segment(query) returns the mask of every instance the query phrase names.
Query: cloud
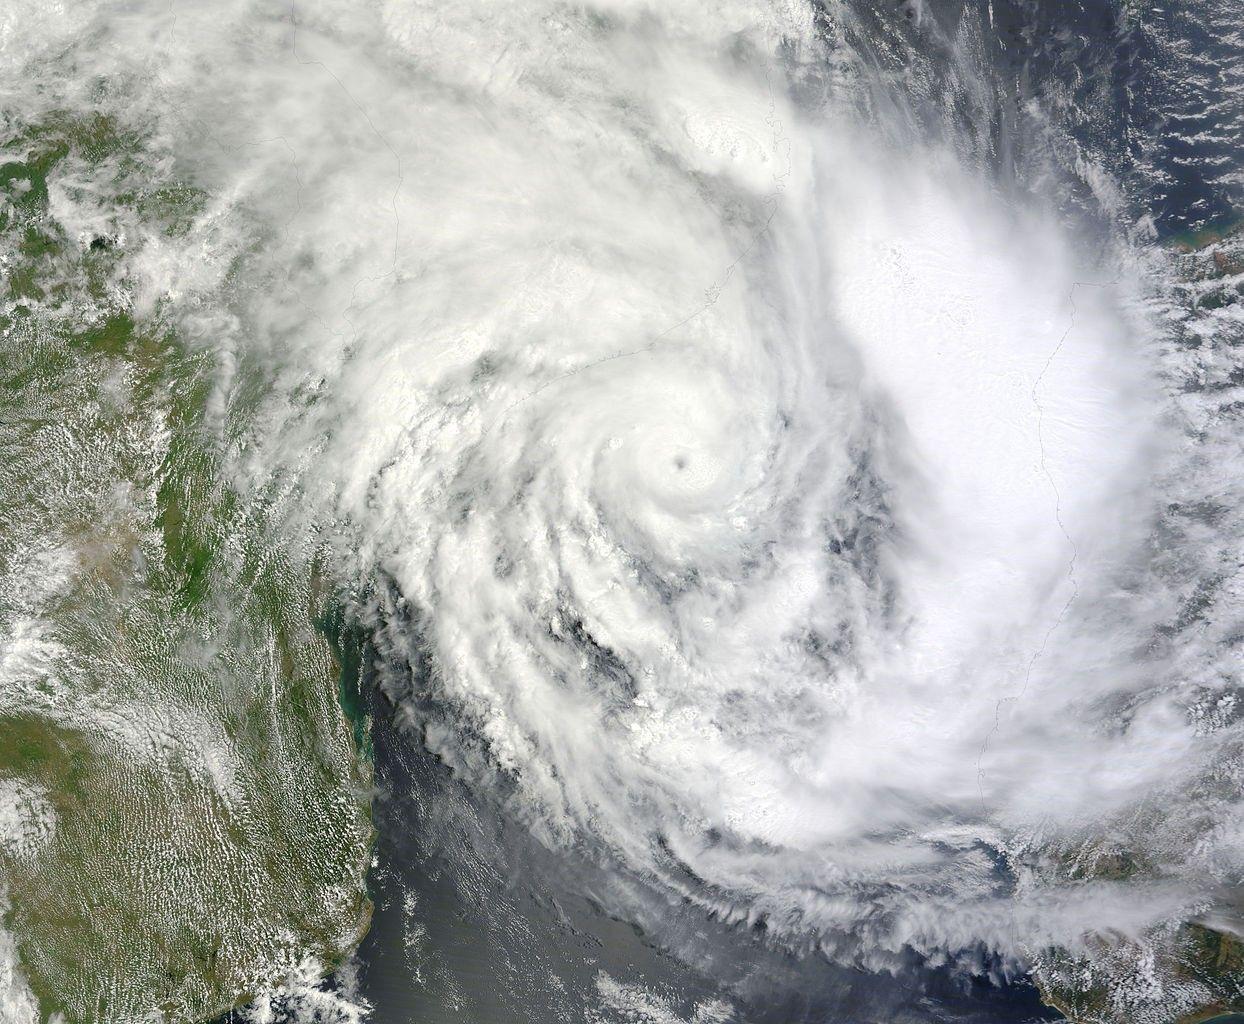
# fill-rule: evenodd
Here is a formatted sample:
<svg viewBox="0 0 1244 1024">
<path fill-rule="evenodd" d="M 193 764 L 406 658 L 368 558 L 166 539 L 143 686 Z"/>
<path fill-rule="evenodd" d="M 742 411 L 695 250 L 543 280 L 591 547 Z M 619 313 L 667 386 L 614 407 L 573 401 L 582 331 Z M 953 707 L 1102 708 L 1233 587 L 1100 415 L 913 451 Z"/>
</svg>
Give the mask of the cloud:
<svg viewBox="0 0 1244 1024">
<path fill-rule="evenodd" d="M 240 1012 L 241 1019 L 249 1024 L 364 1024 L 370 1017 L 372 1006 L 358 991 L 357 965 L 352 959 L 339 968 L 331 982 L 322 980 L 324 967 L 312 960 L 306 960 L 279 983 L 271 986 L 261 993 L 254 1002 Z"/>
<path fill-rule="evenodd" d="M 0 927 L 0 1015 L 12 1024 L 35 1024 L 39 1019 L 38 1005 L 23 975 L 14 938 L 7 929 Z M 7 893 L 0 893 L 0 908 L 7 912 L 8 906 Z"/>
<path fill-rule="evenodd" d="M 125 83 L 126 116 L 149 126 L 152 143 L 214 197 L 185 239 L 135 242 L 134 294 L 171 307 L 197 342 L 219 352 L 236 483 L 286 502 L 291 526 L 335 547 L 340 576 L 376 598 L 395 655 L 427 664 L 428 744 L 551 844 L 579 842 L 692 898 L 849 951 L 989 947 L 1014 956 L 1036 943 L 1076 944 L 1087 929 L 1133 932 L 1202 903 L 1225 869 L 1169 821 L 1196 812 L 1234 821 L 1233 802 L 1199 797 L 1194 782 L 1233 750 L 1234 726 L 1207 734 L 1186 712 L 1193 695 L 1174 657 L 1151 643 L 1179 601 L 1151 548 L 1169 481 L 1187 477 L 1161 392 L 1163 352 L 1144 255 L 1109 240 L 1098 257 L 1041 196 L 1000 188 L 953 146 L 911 132 L 900 93 L 862 120 L 863 92 L 885 92 L 886 80 L 817 75 L 844 65 L 805 4 L 427 4 L 398 0 L 373 6 L 232 4 L 166 14 L 139 4 L 101 8 L 94 53 L 79 52 L 61 88 L 70 97 L 91 71 Z M 1059 861 L 1104 832 L 1145 847 L 1156 867 L 1143 882 L 1073 887 Z"/>
</svg>

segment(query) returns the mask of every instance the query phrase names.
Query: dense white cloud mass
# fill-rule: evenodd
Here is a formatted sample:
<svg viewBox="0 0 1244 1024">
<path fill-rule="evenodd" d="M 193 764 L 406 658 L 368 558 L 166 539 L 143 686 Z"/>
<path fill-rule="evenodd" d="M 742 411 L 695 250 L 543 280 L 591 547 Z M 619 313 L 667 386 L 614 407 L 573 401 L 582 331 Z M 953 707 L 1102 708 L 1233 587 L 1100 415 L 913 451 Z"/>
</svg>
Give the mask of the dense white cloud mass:
<svg viewBox="0 0 1244 1024">
<path fill-rule="evenodd" d="M 886 89 L 801 2 L 386 3 L 110 5 L 54 23 L 10 15 L 4 45 L 39 45 L 65 76 L 37 102 L 50 106 L 91 95 L 149 133 L 152 147 L 213 196 L 186 239 L 133 239 L 132 289 L 140 307 L 173 310 L 181 330 L 219 354 L 221 443 L 235 447 L 238 484 L 287 504 L 292 522 L 334 542 L 340 573 L 367 594 L 377 580 L 394 650 L 424 660 L 429 744 L 549 842 L 598 852 L 693 899 L 875 965 L 906 944 L 934 955 L 984 946 L 1008 956 L 1109 928 L 1125 935 L 1208 906 L 1239 868 L 1236 797 L 1196 781 L 1233 763 L 1237 729 L 1208 730 L 1188 709 L 1220 683 L 1210 647 L 1194 672 L 1152 642 L 1181 600 L 1156 567 L 1151 528 L 1184 459 L 1161 394 L 1160 322 L 1145 301 L 1147 257 L 1119 246 L 1089 247 L 1037 194 L 1003 190 L 942 142 L 911 132 L 865 96 Z M 1095 840 L 1149 851 L 1145 880 L 1060 883 L 1059 853 Z M 98 231 L 82 190 L 63 194 L 62 219 Z"/>
<path fill-rule="evenodd" d="M 0 925 L 0 1017 L 12 1024 L 33 1024 L 39 1019 L 37 1003 L 29 988 L 22 971 L 15 940 L 8 930 Z M 0 892 L 0 909 L 8 910 L 8 892 Z"/>
</svg>

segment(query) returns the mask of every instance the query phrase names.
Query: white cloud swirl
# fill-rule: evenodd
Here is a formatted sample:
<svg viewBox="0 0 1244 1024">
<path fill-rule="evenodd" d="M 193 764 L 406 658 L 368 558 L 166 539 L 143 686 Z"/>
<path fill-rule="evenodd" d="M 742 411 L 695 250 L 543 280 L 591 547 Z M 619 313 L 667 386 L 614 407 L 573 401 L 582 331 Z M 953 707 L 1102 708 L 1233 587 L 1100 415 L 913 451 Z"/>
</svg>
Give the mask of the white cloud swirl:
<svg viewBox="0 0 1244 1024">
<path fill-rule="evenodd" d="M 343 573 L 359 582 L 392 580 L 393 643 L 429 659 L 427 743 L 485 788 L 504 776 L 509 809 L 551 843 L 582 843 L 699 900 L 848 951 L 990 947 L 1009 954 L 1107 927 L 1126 934 L 1199 904 L 1222 875 L 1146 803 L 1156 793 L 1187 809 L 1192 782 L 1236 734 L 1201 735 L 1186 713 L 1190 686 L 1145 647 L 1172 602 L 1148 562 L 1158 467 L 1176 458 L 1162 426 L 1154 326 L 1140 308 L 1140 262 L 1125 254 L 1081 263 L 1083 244 L 1038 197 L 1003 193 L 935 143 L 883 141 L 858 115 L 855 89 L 804 3 L 389 3 L 293 10 L 258 3 L 100 21 L 99 70 L 136 72 L 167 149 L 218 197 L 184 249 L 139 248 L 136 295 L 230 304 L 230 316 L 185 312 L 183 326 L 222 353 L 222 403 L 253 424 L 236 437 L 239 482 L 273 487 L 298 517 L 340 540 Z M 1054 885 L 1035 853 L 1111 829 L 1148 837 L 1169 869 L 1145 882 Z M 1017 884 L 1002 885 L 996 863 L 1008 858 Z"/>
</svg>

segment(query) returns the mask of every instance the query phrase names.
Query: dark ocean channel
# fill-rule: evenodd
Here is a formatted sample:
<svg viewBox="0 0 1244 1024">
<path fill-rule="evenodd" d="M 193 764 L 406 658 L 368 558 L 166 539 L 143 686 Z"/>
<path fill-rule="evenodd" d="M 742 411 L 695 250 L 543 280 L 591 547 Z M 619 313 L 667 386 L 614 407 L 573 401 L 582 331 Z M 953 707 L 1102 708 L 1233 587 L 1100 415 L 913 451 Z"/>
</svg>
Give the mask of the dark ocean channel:
<svg viewBox="0 0 1244 1024">
<path fill-rule="evenodd" d="M 372 1007 L 373 1024 L 549 1024 L 559 1021 L 658 1019 L 628 1015 L 626 1006 L 662 1007 L 684 1021 L 730 1020 L 755 1024 L 952 1021 L 986 1024 L 1057 1019 L 1028 984 L 997 987 L 915 967 L 904 977 L 877 976 L 832 965 L 819 955 L 796 956 L 769 948 L 760 937 L 738 926 L 726 927 L 697 910 L 676 903 L 662 908 L 656 894 L 630 893 L 647 914 L 665 912 L 685 944 L 682 955 L 713 966 L 714 981 L 651 942 L 642 927 L 610 916 L 601 905 L 617 883 L 600 869 L 574 857 L 556 857 L 493 811 L 481 807 L 451 773 L 396 726 L 394 708 L 374 685 L 370 688 L 376 777 L 381 795 L 376 802 L 377 849 L 370 884 L 376 907 L 371 930 L 358 951 L 358 991 Z"/>
<path fill-rule="evenodd" d="M 368 882 L 376 905 L 372 926 L 354 958 L 352 988 L 370 1007 L 371 1024 L 548 1024 L 591 1021 L 742 1022 L 749 1024 L 898 1024 L 959 1021 L 986 1024 L 1060 1019 L 1024 981 L 1001 986 L 923 967 L 915 960 L 897 977 L 838 967 L 816 953 L 797 954 L 777 948 L 761 932 L 723 923 L 599 862 L 590 850 L 553 854 L 493 804 L 484 805 L 448 768 L 425 750 L 418 731 L 373 679 L 364 681 L 363 699 L 370 713 L 377 789 L 375 861 Z M 1074 146 L 1121 182 L 1132 216 L 1151 218 L 1154 238 L 1176 246 L 1238 224 L 1244 179 L 1234 159 L 1244 148 L 1244 95 L 1226 89 L 1223 77 L 1239 0 L 1156 6 L 1063 0 L 970 4 L 990 25 L 997 120 L 994 153 L 997 174 L 1008 176 L 1027 135 L 1021 121 L 1025 104 L 1036 100 Z M 897 19 L 916 24 L 906 4 L 855 4 L 861 21 L 891 35 L 885 60 L 920 42 L 920 28 L 882 28 Z M 950 22 L 960 6 L 933 0 L 919 15 Z M 622 905 L 637 909 L 623 921 L 603 909 Z M 1244 1024 L 1244 1015 L 1217 1017 L 1212 1024 Z M 661 920 L 661 945 L 643 921 Z"/>
</svg>

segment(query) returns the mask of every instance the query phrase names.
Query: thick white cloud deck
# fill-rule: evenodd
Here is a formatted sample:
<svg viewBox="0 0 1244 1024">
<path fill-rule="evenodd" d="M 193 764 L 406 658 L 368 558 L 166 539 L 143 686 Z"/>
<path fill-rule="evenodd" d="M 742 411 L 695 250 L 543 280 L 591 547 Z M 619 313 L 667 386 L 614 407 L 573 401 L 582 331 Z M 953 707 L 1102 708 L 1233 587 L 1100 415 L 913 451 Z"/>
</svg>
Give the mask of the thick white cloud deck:
<svg viewBox="0 0 1244 1024">
<path fill-rule="evenodd" d="M 1239 668 L 1208 636 L 1176 652 L 1158 641 L 1186 598 L 1156 541 L 1159 519 L 1204 456 L 1173 413 L 1167 259 L 1121 222 L 1117 190 L 1100 167 L 1078 167 L 1111 230 L 1067 214 L 1054 173 L 1025 189 L 986 173 L 961 134 L 916 131 L 915 104 L 833 34 L 841 25 L 802 3 L 375 3 L 125 6 L 59 19 L 9 16 L 4 46 L 42 50 L 50 83 L 27 97 L 34 106 L 85 103 L 95 81 L 121 82 L 129 119 L 211 199 L 186 237 L 134 245 L 127 286 L 136 311 L 162 310 L 218 364 L 213 413 L 233 486 L 276 503 L 284 530 L 328 545 L 336 578 L 356 592 L 394 659 L 428 660 L 426 743 L 551 848 L 583 851 L 718 911 L 875 969 L 910 947 L 934 959 L 987 954 L 1018 965 L 1050 946 L 1082 953 L 1101 934 L 1135 938 L 1213 910 L 1238 872 L 1238 727 L 1192 713 Z M 1068 876 L 1069 851 L 1109 840 L 1149 865 L 1131 877 Z M 967 33 L 952 47 L 961 94 L 982 95 L 988 70 Z M 56 193 L 58 222 L 97 233 L 89 200 L 66 186 Z"/>
</svg>

